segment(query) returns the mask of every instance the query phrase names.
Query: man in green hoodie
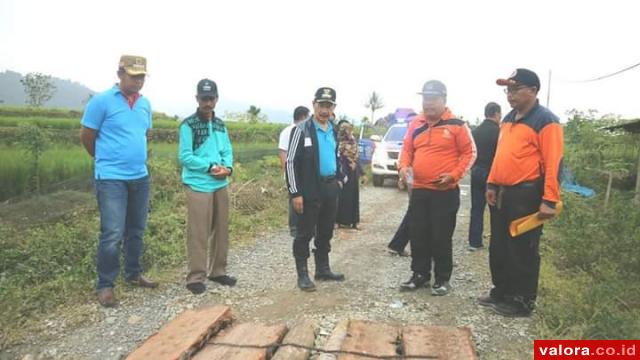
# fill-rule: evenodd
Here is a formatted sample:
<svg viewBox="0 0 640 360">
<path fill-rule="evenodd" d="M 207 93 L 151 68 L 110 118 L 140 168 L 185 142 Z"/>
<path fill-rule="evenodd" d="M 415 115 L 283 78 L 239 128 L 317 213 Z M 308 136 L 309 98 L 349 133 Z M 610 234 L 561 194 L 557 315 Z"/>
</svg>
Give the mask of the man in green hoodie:
<svg viewBox="0 0 640 360">
<path fill-rule="evenodd" d="M 233 157 L 232 148 L 227 130 L 223 121 L 215 115 L 214 109 L 218 100 L 218 92 L 216 82 L 204 78 L 198 83 L 196 99 L 198 104 L 197 112 L 184 119 L 179 128 L 179 160 L 182 166 L 182 181 L 185 186 L 188 212 L 187 237 L 188 272 L 186 288 L 194 294 L 203 293 L 206 289 L 205 283 L 206 279 L 228 286 L 234 286 L 237 280 L 226 273 L 228 248 L 229 198 L 227 188 L 229 183 L 227 178 L 232 174 Z"/>
</svg>

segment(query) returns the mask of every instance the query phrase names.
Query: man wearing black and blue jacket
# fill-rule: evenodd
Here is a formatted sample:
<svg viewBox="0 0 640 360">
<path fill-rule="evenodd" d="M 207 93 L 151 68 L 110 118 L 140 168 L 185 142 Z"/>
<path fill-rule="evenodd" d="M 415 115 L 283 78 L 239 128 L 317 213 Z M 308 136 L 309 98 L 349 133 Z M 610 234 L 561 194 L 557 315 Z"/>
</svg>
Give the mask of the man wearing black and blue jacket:
<svg viewBox="0 0 640 360">
<path fill-rule="evenodd" d="M 315 285 L 308 276 L 307 261 L 310 255 L 309 243 L 316 229 L 314 256 L 316 265 L 315 279 L 319 281 L 325 280 L 340 281 L 344 280 L 344 275 L 332 272 L 329 263 L 330 241 L 333 235 L 337 206 L 338 193 L 343 181 L 338 160 L 338 145 L 337 130 L 331 120 L 336 104 L 336 94 L 334 89 L 326 87 L 317 89 L 313 103 L 314 115 L 294 128 L 291 134 L 285 169 L 287 185 L 294 209 L 298 217 L 298 232 L 294 240 L 293 249 L 298 278 L 298 287 L 304 291 L 315 291 Z"/>
</svg>

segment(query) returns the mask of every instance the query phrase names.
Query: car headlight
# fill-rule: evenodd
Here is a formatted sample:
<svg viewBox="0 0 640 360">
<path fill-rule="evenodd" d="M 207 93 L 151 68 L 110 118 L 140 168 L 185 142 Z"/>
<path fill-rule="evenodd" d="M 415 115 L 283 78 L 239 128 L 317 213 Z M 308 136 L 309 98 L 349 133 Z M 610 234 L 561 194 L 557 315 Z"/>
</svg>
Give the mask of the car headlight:
<svg viewBox="0 0 640 360">
<path fill-rule="evenodd" d="M 385 147 L 381 146 L 377 146 L 375 149 L 372 157 L 373 161 L 378 162 L 382 162 L 386 160 L 387 154 Z"/>
</svg>

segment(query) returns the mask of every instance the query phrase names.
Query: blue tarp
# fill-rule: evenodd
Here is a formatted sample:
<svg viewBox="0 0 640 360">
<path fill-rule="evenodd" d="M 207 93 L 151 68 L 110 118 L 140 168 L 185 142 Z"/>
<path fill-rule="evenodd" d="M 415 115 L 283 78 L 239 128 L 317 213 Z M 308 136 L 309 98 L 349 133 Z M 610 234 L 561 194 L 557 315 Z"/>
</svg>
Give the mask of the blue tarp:
<svg viewBox="0 0 640 360">
<path fill-rule="evenodd" d="M 575 175 L 564 165 L 561 170 L 560 181 L 561 179 L 561 188 L 566 191 L 572 192 L 580 195 L 584 197 L 591 197 L 595 196 L 595 191 L 592 189 L 578 184 L 575 179 Z"/>
<path fill-rule="evenodd" d="M 369 139 L 360 139 L 358 145 L 359 149 L 359 160 L 360 164 L 365 165 L 371 162 L 372 155 L 375 145 L 373 141 Z"/>
</svg>

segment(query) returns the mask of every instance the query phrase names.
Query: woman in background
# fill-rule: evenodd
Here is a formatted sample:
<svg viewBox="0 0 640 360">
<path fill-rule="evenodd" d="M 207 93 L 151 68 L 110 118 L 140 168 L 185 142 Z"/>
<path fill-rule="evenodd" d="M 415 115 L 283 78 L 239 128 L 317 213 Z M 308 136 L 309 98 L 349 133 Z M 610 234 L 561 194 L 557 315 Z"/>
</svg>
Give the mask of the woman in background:
<svg viewBox="0 0 640 360">
<path fill-rule="evenodd" d="M 338 135 L 339 139 L 339 154 L 342 171 L 346 176 L 342 189 L 339 195 L 336 222 L 340 228 L 349 228 L 359 230 L 358 223 L 360 222 L 359 205 L 359 178 L 364 174 L 358 162 L 358 144 L 352 132 L 354 127 L 346 120 L 342 120 L 338 123 L 339 129 Z"/>
</svg>

